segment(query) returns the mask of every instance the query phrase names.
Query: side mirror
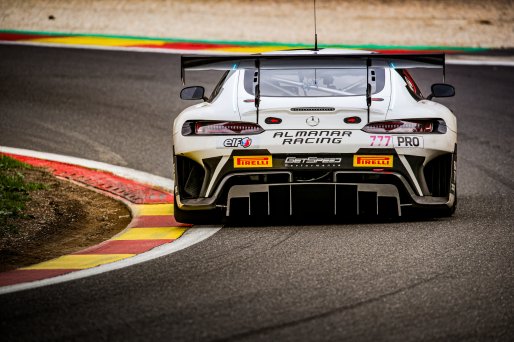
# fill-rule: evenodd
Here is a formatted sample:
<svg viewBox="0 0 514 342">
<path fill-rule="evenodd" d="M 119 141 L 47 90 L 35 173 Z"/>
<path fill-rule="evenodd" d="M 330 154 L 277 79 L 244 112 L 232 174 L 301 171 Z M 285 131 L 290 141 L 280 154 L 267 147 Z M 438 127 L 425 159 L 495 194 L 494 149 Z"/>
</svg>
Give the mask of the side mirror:
<svg viewBox="0 0 514 342">
<path fill-rule="evenodd" d="M 430 100 L 434 97 L 453 97 L 455 94 L 455 88 L 452 86 L 448 84 L 440 83 L 436 83 L 431 86 L 431 94 L 426 99 Z"/>
<path fill-rule="evenodd" d="M 180 97 L 183 100 L 202 100 L 206 101 L 207 99 L 204 95 L 205 91 L 204 87 L 200 86 L 193 86 L 189 87 L 186 87 L 181 90 Z"/>
</svg>

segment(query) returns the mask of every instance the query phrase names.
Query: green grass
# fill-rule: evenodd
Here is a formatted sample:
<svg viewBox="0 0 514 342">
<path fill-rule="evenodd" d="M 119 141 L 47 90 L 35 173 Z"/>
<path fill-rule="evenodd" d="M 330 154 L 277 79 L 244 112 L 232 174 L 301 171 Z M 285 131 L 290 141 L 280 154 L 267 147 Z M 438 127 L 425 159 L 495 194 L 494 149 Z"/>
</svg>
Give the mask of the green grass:
<svg viewBox="0 0 514 342">
<path fill-rule="evenodd" d="M 31 166 L 4 155 L 0 155 L 0 236 L 3 236 L 18 232 L 15 226 L 6 222 L 11 218 L 24 218 L 23 211 L 27 202 L 30 198 L 29 192 L 35 190 L 47 188 L 44 184 L 36 183 L 26 182 L 23 175 L 20 171 L 24 169 L 30 169 Z"/>
</svg>

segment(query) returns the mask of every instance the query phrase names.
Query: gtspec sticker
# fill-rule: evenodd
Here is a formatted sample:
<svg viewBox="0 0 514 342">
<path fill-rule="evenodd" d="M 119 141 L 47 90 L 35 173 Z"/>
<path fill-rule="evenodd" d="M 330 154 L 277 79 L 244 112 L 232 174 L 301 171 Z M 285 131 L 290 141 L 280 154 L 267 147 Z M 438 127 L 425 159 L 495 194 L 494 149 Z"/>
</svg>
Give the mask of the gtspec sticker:
<svg viewBox="0 0 514 342">
<path fill-rule="evenodd" d="M 267 168 L 272 167 L 272 156 L 233 156 L 234 164 L 234 168 Z"/>
<path fill-rule="evenodd" d="M 419 136 L 405 136 L 377 135 L 370 135 L 370 145 L 368 146 L 375 147 L 412 147 L 423 148 L 424 144 L 423 137 Z"/>
<path fill-rule="evenodd" d="M 388 168 L 393 167 L 393 155 L 354 155 L 353 162 L 353 167 L 382 167 L 382 168 L 386 167 Z"/>
<path fill-rule="evenodd" d="M 247 137 L 244 137 L 240 138 L 231 138 L 225 139 L 221 141 L 221 144 L 218 144 L 218 148 L 240 148 L 238 147 L 246 148 L 251 147 L 254 142 L 251 138 Z"/>
<path fill-rule="evenodd" d="M 282 145 L 291 145 L 314 144 L 341 144 L 344 138 L 349 138 L 353 132 L 351 131 L 331 130 L 300 130 L 296 131 L 278 131 L 273 134 L 273 139 L 279 139 Z"/>
<path fill-rule="evenodd" d="M 342 158 L 332 157 L 287 157 L 285 161 L 285 165 L 289 167 L 332 167 L 341 165 Z"/>
</svg>

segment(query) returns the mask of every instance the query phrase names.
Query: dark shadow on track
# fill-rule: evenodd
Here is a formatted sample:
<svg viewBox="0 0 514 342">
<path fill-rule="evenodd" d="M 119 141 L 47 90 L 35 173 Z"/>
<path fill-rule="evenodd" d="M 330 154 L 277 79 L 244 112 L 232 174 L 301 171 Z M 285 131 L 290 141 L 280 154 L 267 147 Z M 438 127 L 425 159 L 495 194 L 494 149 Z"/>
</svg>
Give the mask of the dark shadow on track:
<svg viewBox="0 0 514 342">
<path fill-rule="evenodd" d="M 371 217 L 361 216 L 350 218 L 322 217 L 316 218 L 311 216 L 307 217 L 274 218 L 234 218 L 226 219 L 223 223 L 224 228 L 260 227 L 264 228 L 268 226 L 280 227 L 303 226 L 333 225 L 348 226 L 364 224 L 368 224 L 372 225 L 377 224 L 406 223 L 411 222 L 411 223 L 428 222 L 434 222 L 444 220 L 448 220 L 451 218 L 442 218 L 419 214 L 417 215 L 409 215 L 398 217 Z"/>
</svg>

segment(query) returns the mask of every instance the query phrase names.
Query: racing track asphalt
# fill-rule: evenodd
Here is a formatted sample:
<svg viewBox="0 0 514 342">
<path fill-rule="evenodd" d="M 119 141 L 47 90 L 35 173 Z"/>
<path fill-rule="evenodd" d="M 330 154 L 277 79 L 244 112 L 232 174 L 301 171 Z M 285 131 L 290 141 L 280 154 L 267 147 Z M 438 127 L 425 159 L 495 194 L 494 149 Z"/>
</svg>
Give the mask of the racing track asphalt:
<svg viewBox="0 0 514 342">
<path fill-rule="evenodd" d="M 174 341 L 223 340 L 266 341 L 331 340 L 400 341 L 439 340 L 512 340 L 514 335 L 514 231 L 513 193 L 514 67 L 447 66 L 447 81 L 457 88 L 457 97 L 443 101 L 455 110 L 459 119 L 458 208 L 454 218 L 394 223 L 359 223 L 355 224 L 224 228 L 211 238 L 180 252 L 146 263 L 76 281 L 0 296 L 0 333 L 3 340 L 159 340 Z M 177 99 L 180 88 L 178 58 L 174 55 L 14 46 L 0 46 L 0 145 L 32 149 L 71 155 L 121 165 L 169 177 L 171 150 L 170 130 L 173 117 L 188 104 Z"/>
</svg>

